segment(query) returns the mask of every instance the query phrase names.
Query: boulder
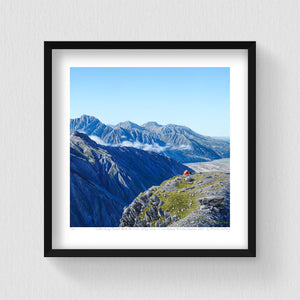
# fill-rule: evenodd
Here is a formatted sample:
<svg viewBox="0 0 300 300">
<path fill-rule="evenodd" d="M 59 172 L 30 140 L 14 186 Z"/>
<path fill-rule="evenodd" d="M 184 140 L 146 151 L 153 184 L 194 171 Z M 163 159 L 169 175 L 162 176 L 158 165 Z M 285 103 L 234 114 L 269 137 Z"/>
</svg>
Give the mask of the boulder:
<svg viewBox="0 0 300 300">
<path fill-rule="evenodd" d="M 185 179 L 186 182 L 191 183 L 193 180 L 194 179 L 190 176 L 186 176 Z"/>
<path fill-rule="evenodd" d="M 207 210 L 208 208 L 208 206 L 206 205 L 201 205 L 200 208 L 200 210 Z"/>
<path fill-rule="evenodd" d="M 137 199 L 144 203 L 146 203 L 148 201 L 148 197 L 145 195 L 141 195 L 137 197 Z"/>
<path fill-rule="evenodd" d="M 151 204 L 155 206 L 158 206 L 160 202 L 160 199 L 155 195 L 153 195 L 150 199 Z"/>
<path fill-rule="evenodd" d="M 224 197 L 218 196 L 210 196 L 212 197 L 199 198 L 198 200 L 202 205 L 217 206 L 221 204 L 224 199 Z"/>
<path fill-rule="evenodd" d="M 155 221 L 159 219 L 157 212 L 157 209 L 152 206 L 151 206 L 148 212 L 149 212 L 149 213 L 151 220 L 151 221 Z"/>
<path fill-rule="evenodd" d="M 123 213 L 127 215 L 130 213 L 130 208 L 129 207 L 125 207 L 124 210 L 124 212 Z"/>
<path fill-rule="evenodd" d="M 159 188 L 159 186 L 153 186 L 148 189 L 150 192 L 154 192 L 155 189 Z"/>
<path fill-rule="evenodd" d="M 147 227 L 147 222 L 144 220 L 139 220 L 141 219 L 137 220 L 136 219 L 135 225 L 134 223 L 133 227 Z"/>
<path fill-rule="evenodd" d="M 139 213 L 141 209 L 142 206 L 141 203 L 140 203 L 136 201 L 134 201 L 131 205 L 131 206 L 135 211 Z"/>
<path fill-rule="evenodd" d="M 151 223 L 151 215 L 149 211 L 146 211 L 145 214 L 146 221 L 149 223 L 150 221 Z"/>
<path fill-rule="evenodd" d="M 214 199 L 211 199 L 209 202 L 209 204 L 213 206 L 217 206 L 221 204 L 224 199 L 224 197 L 214 197 Z"/>
<path fill-rule="evenodd" d="M 145 197 L 150 198 L 152 194 L 152 191 L 148 190 L 145 192 Z"/>
<path fill-rule="evenodd" d="M 158 216 L 162 218 L 164 217 L 164 213 L 160 207 L 158 209 Z"/>
<path fill-rule="evenodd" d="M 167 227 L 171 222 L 171 217 L 169 216 L 164 222 Z"/>
<path fill-rule="evenodd" d="M 164 203 L 161 199 L 158 206 L 162 206 Z"/>
<path fill-rule="evenodd" d="M 177 179 L 176 177 L 174 181 L 178 183 L 181 183 L 182 182 L 182 178 L 181 177 L 177 177 Z"/>
</svg>

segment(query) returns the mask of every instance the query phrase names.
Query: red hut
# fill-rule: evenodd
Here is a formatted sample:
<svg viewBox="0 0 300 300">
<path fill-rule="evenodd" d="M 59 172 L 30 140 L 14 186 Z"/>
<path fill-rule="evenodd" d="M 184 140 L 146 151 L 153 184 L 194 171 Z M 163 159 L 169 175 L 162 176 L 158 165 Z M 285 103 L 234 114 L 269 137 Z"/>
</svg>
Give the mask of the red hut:
<svg viewBox="0 0 300 300">
<path fill-rule="evenodd" d="M 191 173 L 187 170 L 185 170 L 184 175 L 190 175 Z"/>
</svg>

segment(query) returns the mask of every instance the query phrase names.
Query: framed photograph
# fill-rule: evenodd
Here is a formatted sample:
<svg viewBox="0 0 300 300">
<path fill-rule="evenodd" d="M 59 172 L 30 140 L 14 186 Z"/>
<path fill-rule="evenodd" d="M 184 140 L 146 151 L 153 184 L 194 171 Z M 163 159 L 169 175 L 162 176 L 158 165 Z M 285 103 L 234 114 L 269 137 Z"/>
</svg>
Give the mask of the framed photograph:
<svg viewBox="0 0 300 300">
<path fill-rule="evenodd" d="M 256 227 L 255 223 L 256 191 L 256 125 L 255 117 L 256 59 L 255 42 L 44 42 L 44 68 L 45 146 L 44 244 L 44 256 L 243 256 L 254 257 L 256 253 Z"/>
</svg>

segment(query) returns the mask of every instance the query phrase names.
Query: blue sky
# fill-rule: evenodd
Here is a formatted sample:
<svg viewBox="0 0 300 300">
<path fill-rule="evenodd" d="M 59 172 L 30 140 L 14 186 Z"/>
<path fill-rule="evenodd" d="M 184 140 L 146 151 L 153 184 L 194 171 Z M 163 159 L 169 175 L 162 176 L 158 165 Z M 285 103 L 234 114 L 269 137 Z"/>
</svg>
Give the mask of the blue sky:
<svg viewBox="0 0 300 300">
<path fill-rule="evenodd" d="M 175 124 L 184 125 L 201 134 L 212 136 L 230 136 L 230 68 L 147 68 L 70 68 L 70 112 L 71 118 L 79 117 L 83 114 L 91 115 L 97 117 L 102 123 L 115 125 L 120 122 L 128 120 L 141 125 L 149 121 L 155 121 L 162 125 Z"/>
</svg>

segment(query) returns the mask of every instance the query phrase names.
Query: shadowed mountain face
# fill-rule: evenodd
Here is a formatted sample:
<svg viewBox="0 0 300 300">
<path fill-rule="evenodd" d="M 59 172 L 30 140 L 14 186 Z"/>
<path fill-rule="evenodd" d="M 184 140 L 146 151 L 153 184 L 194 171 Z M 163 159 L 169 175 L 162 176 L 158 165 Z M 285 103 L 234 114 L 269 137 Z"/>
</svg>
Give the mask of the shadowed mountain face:
<svg viewBox="0 0 300 300">
<path fill-rule="evenodd" d="M 173 176 L 183 173 L 185 169 L 190 169 L 178 162 L 172 159 L 154 152 L 150 152 L 130 147 L 103 146 L 96 143 L 85 134 L 75 131 L 71 133 L 70 142 L 70 188 L 71 210 L 70 223 L 72 227 L 83 227 L 88 226 L 103 227 L 101 226 L 112 227 L 119 226 L 123 208 L 131 203 L 138 194 L 143 191 L 154 185 L 158 185 L 163 181 Z M 84 127 L 89 133 L 93 132 L 92 128 L 98 132 L 108 130 L 106 126 L 96 119 L 89 122 L 83 119 L 81 124 L 77 124 L 79 130 Z"/>
<path fill-rule="evenodd" d="M 71 132 L 75 130 L 83 132 L 90 136 L 97 137 L 97 142 L 106 145 L 119 145 L 131 146 L 145 150 L 151 150 L 185 163 L 207 161 L 230 157 L 230 144 L 228 140 L 217 139 L 201 135 L 193 131 L 187 127 L 171 124 L 164 126 L 160 125 L 155 122 L 149 122 L 141 126 L 128 121 L 120 123 L 113 127 L 107 126 L 94 117 L 84 115 L 79 118 L 71 120 L 70 125 Z"/>
</svg>

